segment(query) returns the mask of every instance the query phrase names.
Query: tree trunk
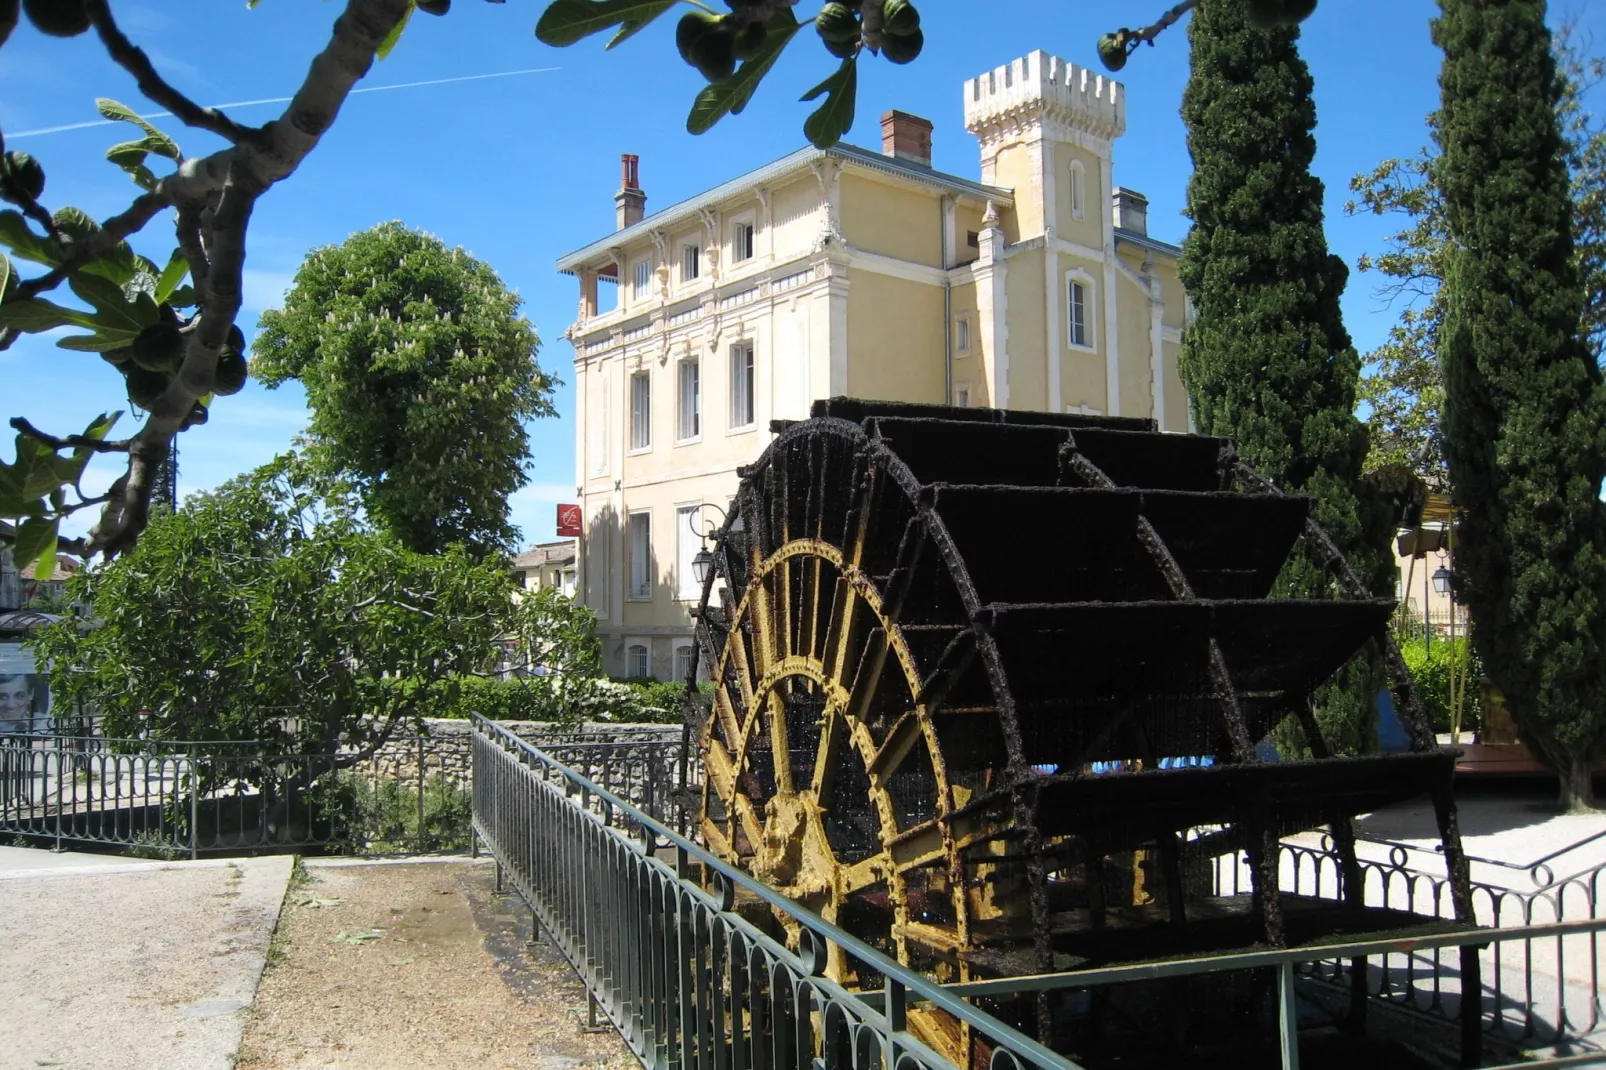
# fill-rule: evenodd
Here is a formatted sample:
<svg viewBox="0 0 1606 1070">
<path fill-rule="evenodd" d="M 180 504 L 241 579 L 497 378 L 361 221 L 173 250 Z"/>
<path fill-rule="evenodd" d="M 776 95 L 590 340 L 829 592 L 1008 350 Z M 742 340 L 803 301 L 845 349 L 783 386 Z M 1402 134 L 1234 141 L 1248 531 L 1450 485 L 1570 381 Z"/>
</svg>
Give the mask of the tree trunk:
<svg viewBox="0 0 1606 1070">
<path fill-rule="evenodd" d="M 1563 766 L 1560 777 L 1559 804 L 1563 812 L 1576 812 L 1596 809 L 1592 778 L 1592 763 L 1582 757 L 1572 756 Z"/>
</svg>

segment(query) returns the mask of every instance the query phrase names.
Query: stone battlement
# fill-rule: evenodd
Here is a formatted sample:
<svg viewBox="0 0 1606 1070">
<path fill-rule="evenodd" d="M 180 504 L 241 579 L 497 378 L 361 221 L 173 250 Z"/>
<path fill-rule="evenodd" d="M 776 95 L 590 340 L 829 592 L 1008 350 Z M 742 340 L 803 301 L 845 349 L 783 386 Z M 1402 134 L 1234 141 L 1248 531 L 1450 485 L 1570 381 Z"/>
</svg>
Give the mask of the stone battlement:
<svg viewBox="0 0 1606 1070">
<path fill-rule="evenodd" d="M 1054 122 L 1113 141 L 1125 131 L 1125 86 L 1112 79 L 1039 50 L 964 82 L 964 117 L 966 129 L 984 143 L 1018 127 L 1023 122 Z"/>
</svg>

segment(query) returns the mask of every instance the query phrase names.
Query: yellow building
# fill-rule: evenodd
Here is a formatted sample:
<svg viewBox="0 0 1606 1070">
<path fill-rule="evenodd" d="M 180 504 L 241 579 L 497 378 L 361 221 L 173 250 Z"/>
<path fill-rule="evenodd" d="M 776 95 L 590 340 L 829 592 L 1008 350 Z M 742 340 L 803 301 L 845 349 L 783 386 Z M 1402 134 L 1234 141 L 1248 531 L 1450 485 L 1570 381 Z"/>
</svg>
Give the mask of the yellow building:
<svg viewBox="0 0 1606 1070">
<path fill-rule="evenodd" d="M 814 399 L 834 396 L 1154 418 L 1164 430 L 1187 431 L 1190 417 L 1176 364 L 1186 305 L 1176 271 L 1179 248 L 1147 237 L 1145 199 L 1113 184 L 1113 142 L 1125 129 L 1124 88 L 1116 81 L 1038 51 L 963 84 L 965 125 L 980 145 L 980 181 L 931 169 L 931 123 L 897 111 L 882 117 L 882 152 L 850 146 L 803 149 L 648 217 L 634 157 L 623 157 L 616 232 L 560 259 L 559 270 L 580 279 L 579 317 L 566 333 L 575 348 L 577 494 L 586 520 L 577 563 L 580 596 L 598 615 L 606 668 L 613 674 L 673 678 L 683 673 L 692 646 L 689 610 L 700 594 L 689 563 L 701 544 L 703 504 L 727 505 L 738 485 L 737 467 L 756 459 L 771 439 L 770 420 L 805 418 Z"/>
</svg>

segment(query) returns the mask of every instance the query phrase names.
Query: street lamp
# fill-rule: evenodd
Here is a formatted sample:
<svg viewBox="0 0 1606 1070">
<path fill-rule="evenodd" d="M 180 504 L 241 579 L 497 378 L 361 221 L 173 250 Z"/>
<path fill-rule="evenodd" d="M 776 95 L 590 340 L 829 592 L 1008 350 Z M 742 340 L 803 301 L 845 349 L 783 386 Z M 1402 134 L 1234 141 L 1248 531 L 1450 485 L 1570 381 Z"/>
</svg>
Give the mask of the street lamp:
<svg viewBox="0 0 1606 1070">
<path fill-rule="evenodd" d="M 1440 595 L 1450 594 L 1452 574 L 1442 563 L 1431 576 L 1434 589 Z"/>
<path fill-rule="evenodd" d="M 693 574 L 697 584 L 701 587 L 706 581 L 709 570 L 713 562 L 713 556 L 704 545 L 694 556 L 691 563 Z"/>
<path fill-rule="evenodd" d="M 687 521 L 690 528 L 702 541 L 702 546 L 690 561 L 694 578 L 699 588 L 705 584 L 713 564 L 714 558 L 707 546 L 707 542 L 726 521 L 726 512 L 718 506 L 713 504 L 704 504 L 695 511 L 688 513 Z M 719 515 L 719 524 L 710 523 L 702 530 L 698 530 L 697 524 L 701 521 L 704 510 L 711 510 Z"/>
</svg>

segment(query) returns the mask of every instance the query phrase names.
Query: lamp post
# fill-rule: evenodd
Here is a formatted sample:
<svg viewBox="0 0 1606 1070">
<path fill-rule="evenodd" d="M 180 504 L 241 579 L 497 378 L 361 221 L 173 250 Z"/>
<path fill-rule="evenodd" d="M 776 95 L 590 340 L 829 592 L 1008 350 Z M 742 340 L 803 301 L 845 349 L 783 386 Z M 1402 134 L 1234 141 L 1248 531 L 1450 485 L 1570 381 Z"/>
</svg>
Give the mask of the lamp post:
<svg viewBox="0 0 1606 1070">
<path fill-rule="evenodd" d="M 1449 597 L 1450 685 L 1450 709 L 1451 745 L 1459 745 L 1462 697 L 1458 688 L 1458 652 L 1455 645 L 1456 635 L 1456 619 L 1451 570 L 1442 563 L 1431 576 L 1435 592 Z"/>
<path fill-rule="evenodd" d="M 695 512 L 688 515 L 688 524 L 692 531 L 701 541 L 701 547 L 691 560 L 691 566 L 694 578 L 699 587 L 705 586 L 714 558 L 707 545 L 708 540 L 724 525 L 727 518 L 725 510 L 715 504 L 702 504 Z M 708 522 L 700 531 L 698 526 L 701 522 L 705 510 L 712 510 L 720 516 L 718 523 Z"/>
</svg>

